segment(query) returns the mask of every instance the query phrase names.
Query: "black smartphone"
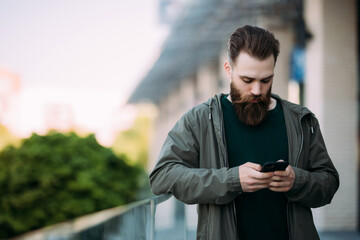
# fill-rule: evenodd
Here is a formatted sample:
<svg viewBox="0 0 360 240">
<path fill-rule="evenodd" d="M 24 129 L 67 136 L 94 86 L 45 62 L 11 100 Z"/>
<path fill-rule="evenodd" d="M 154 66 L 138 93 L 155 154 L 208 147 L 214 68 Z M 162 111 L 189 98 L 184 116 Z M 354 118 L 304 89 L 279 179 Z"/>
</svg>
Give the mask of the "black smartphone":
<svg viewBox="0 0 360 240">
<path fill-rule="evenodd" d="M 261 172 L 269 172 L 280 171 L 284 171 L 290 163 L 283 161 L 279 161 L 277 162 L 266 162 L 262 167 L 260 171 Z"/>
</svg>

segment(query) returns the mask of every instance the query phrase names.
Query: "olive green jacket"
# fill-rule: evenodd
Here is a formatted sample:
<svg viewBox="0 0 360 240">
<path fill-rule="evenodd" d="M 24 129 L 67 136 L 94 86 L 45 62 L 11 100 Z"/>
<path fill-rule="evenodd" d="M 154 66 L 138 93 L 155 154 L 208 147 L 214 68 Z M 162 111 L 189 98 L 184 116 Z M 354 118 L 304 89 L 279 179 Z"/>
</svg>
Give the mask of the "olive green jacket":
<svg viewBox="0 0 360 240">
<path fill-rule="evenodd" d="M 237 240 L 236 216 L 234 200 L 242 192 L 238 167 L 229 168 L 221 104 L 220 100 L 223 94 L 218 94 L 205 103 L 193 108 L 180 119 L 169 133 L 161 150 L 159 159 L 149 178 L 152 190 L 155 194 L 171 193 L 178 199 L 187 204 L 198 204 L 198 216 L 197 239 L 218 240 L 222 239 L 231 240 Z M 289 153 L 288 160 L 296 175 L 294 184 L 291 190 L 285 193 L 288 200 L 287 212 L 289 234 L 290 240 L 319 239 L 313 220 L 311 208 L 320 207 L 330 203 L 339 185 L 339 176 L 327 152 L 317 119 L 308 109 L 281 99 L 277 96 L 273 95 L 282 104 L 288 137 Z"/>
</svg>

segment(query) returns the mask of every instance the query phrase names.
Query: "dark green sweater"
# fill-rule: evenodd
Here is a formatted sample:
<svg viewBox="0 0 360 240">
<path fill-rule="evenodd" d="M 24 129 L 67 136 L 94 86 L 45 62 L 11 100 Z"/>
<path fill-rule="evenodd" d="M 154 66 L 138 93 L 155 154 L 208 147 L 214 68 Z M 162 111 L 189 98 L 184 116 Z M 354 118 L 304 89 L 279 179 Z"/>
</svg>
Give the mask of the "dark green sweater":
<svg viewBox="0 0 360 240">
<path fill-rule="evenodd" d="M 261 165 L 269 161 L 288 160 L 288 147 L 287 136 L 282 108 L 278 103 L 275 108 L 269 112 L 267 119 L 259 125 L 255 127 L 245 125 L 238 120 L 234 109 L 231 102 L 224 96 L 221 101 L 223 112 L 229 164 L 230 168 L 242 165 L 247 162 L 257 163 Z M 238 234 L 240 239 L 263 240 L 261 239 L 276 240 L 288 239 L 288 234 L 286 214 L 286 209 L 287 201 L 283 193 L 279 193 L 273 192 L 267 189 L 263 189 L 253 193 L 243 193 L 237 197 L 235 201 L 236 205 L 237 223 Z"/>
</svg>

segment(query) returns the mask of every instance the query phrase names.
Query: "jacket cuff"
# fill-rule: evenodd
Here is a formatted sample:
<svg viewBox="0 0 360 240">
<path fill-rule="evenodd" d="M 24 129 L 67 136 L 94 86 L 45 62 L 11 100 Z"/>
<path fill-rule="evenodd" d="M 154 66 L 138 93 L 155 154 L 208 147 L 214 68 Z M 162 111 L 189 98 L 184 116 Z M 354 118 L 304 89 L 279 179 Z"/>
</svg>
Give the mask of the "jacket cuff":
<svg viewBox="0 0 360 240">
<path fill-rule="evenodd" d="M 304 180 L 303 171 L 302 169 L 296 167 L 292 167 L 295 174 L 295 178 L 294 183 L 291 190 L 289 190 L 286 194 L 290 196 L 294 195 L 295 194 L 300 191 L 303 187 Z"/>
<path fill-rule="evenodd" d="M 229 172 L 229 181 L 231 185 L 231 190 L 232 188 L 234 192 L 242 193 L 243 192 L 242 189 L 240 182 L 239 173 L 239 167 L 233 167 L 228 170 Z"/>
</svg>

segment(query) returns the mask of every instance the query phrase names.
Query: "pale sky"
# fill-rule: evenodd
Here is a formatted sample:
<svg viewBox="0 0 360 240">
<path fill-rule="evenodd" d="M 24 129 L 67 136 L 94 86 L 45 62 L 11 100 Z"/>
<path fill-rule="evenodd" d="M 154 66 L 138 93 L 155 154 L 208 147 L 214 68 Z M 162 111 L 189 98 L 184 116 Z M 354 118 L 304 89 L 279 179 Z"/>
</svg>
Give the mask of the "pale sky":
<svg viewBox="0 0 360 240">
<path fill-rule="evenodd" d="M 129 95 L 134 88 L 151 67 L 160 52 L 160 48 L 168 32 L 168 27 L 159 23 L 157 10 L 158 6 L 158 0 L 133 0 L 129 1 L 115 0 L 59 0 L 55 1 L 41 0 L 0 0 L 0 67 L 20 75 L 22 86 L 20 99 L 18 104 L 19 110 L 15 128 L 24 136 L 33 131 L 41 132 L 44 126 L 43 120 L 44 108 L 50 104 L 63 104 L 72 106 L 76 123 L 84 129 L 97 133 L 97 136 L 106 136 L 114 124 L 122 124 L 121 119 L 128 119 L 132 111 L 123 106 Z"/>
</svg>

